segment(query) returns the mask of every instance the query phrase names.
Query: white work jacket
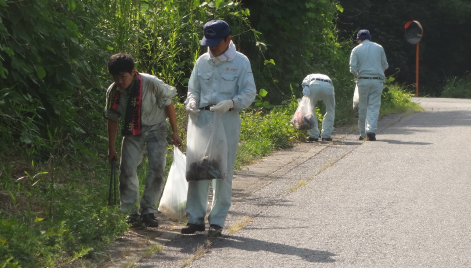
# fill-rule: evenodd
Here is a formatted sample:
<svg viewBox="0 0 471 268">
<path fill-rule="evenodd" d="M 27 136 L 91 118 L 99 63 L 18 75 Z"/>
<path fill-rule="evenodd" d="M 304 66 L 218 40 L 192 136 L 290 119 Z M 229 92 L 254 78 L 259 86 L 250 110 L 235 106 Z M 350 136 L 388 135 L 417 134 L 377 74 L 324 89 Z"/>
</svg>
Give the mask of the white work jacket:
<svg viewBox="0 0 471 268">
<path fill-rule="evenodd" d="M 353 74 L 358 74 L 358 77 L 379 77 L 383 80 L 385 76 L 383 71 L 389 67 L 384 50 L 382 46 L 376 43 L 372 42 L 368 40 L 364 40 L 364 41 L 353 49 L 351 53 L 350 60 L 350 72 Z"/>
<path fill-rule="evenodd" d="M 201 108 L 211 105 L 215 105 L 221 101 L 231 99 L 234 101 L 234 111 L 238 112 L 250 106 L 256 95 L 256 89 L 253 75 L 248 57 L 237 51 L 235 56 L 232 60 L 216 63 L 211 58 L 208 52 L 199 57 L 194 66 L 188 85 L 187 103 L 192 99 L 196 100 L 198 107 Z"/>
</svg>

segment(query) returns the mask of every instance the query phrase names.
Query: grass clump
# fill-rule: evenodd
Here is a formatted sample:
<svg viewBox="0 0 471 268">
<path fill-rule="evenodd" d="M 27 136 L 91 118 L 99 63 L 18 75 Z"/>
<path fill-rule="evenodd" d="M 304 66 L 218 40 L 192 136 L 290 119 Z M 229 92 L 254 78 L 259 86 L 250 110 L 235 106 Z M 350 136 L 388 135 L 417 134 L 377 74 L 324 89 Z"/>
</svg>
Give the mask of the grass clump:
<svg viewBox="0 0 471 268">
<path fill-rule="evenodd" d="M 192 263 L 196 260 L 202 257 L 209 249 L 211 245 L 211 242 L 208 240 L 206 240 L 205 244 L 197 247 L 194 254 L 190 256 L 191 257 L 185 260 L 181 260 L 185 267 L 186 266 L 190 265 Z"/>
<path fill-rule="evenodd" d="M 154 245 L 147 250 L 147 251 L 143 253 L 142 257 L 145 258 L 149 258 L 156 253 L 161 252 L 164 250 L 164 246 L 160 244 L 156 245 Z"/>
<path fill-rule="evenodd" d="M 380 117 L 382 117 L 390 114 L 401 113 L 411 114 L 412 113 L 423 111 L 419 104 L 412 102 L 412 94 L 407 93 L 407 90 L 402 86 L 393 84 L 389 84 L 384 88 L 382 96 L 382 102 L 380 112 Z"/>
<path fill-rule="evenodd" d="M 453 77 L 446 79 L 445 87 L 444 88 L 441 96 L 447 98 L 471 98 L 471 73 L 468 72 L 467 74 L 460 78 L 461 77 Z"/>
<path fill-rule="evenodd" d="M 271 109 L 255 108 L 246 110 L 241 112 L 241 127 L 240 140 L 235 164 L 236 168 L 240 168 L 240 166 L 248 164 L 255 160 L 267 155 L 274 150 L 284 149 L 291 147 L 305 137 L 307 131 L 299 131 L 291 125 L 290 121 L 298 105 L 296 100 L 294 99 L 281 105 L 271 107 Z"/>
<path fill-rule="evenodd" d="M 232 225 L 228 228 L 228 234 L 230 235 L 242 229 L 248 224 L 255 221 L 255 219 L 247 217 L 244 217 L 242 220 L 238 221 Z"/>
<path fill-rule="evenodd" d="M 305 185 L 307 185 L 308 181 L 306 180 L 301 180 L 297 182 L 294 186 L 290 187 L 290 192 L 294 192 L 295 191 L 299 188 Z"/>
</svg>

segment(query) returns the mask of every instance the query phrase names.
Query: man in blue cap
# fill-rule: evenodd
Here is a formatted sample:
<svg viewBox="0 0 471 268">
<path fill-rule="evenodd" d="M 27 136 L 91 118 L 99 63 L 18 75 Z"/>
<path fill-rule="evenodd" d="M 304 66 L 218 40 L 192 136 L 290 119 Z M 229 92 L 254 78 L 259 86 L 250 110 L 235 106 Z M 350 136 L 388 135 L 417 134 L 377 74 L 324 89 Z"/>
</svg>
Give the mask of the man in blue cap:
<svg viewBox="0 0 471 268">
<path fill-rule="evenodd" d="M 388 64 L 383 47 L 377 43 L 371 42 L 371 36 L 368 30 L 360 30 L 357 34 L 357 40 L 359 44 L 352 50 L 350 58 L 350 71 L 355 78 L 357 85 L 359 98 L 358 113 L 359 111 L 358 127 L 360 131 L 360 140 L 364 140 L 366 136 L 368 141 L 375 141 L 376 137 L 375 133 L 377 126 L 377 122 L 379 115 L 379 111 L 381 104 L 381 98 L 383 87 L 383 82 L 385 77 L 384 72 L 388 67 Z"/>
<path fill-rule="evenodd" d="M 186 102 L 186 110 L 191 118 L 197 119 L 201 113 L 207 113 L 211 112 L 222 113 L 222 119 L 227 142 L 227 170 L 225 179 L 212 180 L 213 194 L 212 206 L 208 218 L 210 226 L 208 236 L 220 236 L 231 204 L 232 186 L 234 167 L 238 145 L 241 125 L 240 112 L 251 105 L 256 95 L 256 89 L 250 63 L 247 57 L 236 50 L 235 46 L 231 39 L 231 30 L 228 24 L 222 20 L 213 20 L 206 23 L 203 28 L 204 36 L 199 45 L 208 47 L 208 51 L 197 59 L 188 84 L 188 90 Z M 181 234 L 192 234 L 196 232 L 205 230 L 205 218 L 208 201 L 209 180 L 202 180 L 198 181 L 189 181 L 186 211 L 188 215 L 188 222 L 187 227 L 181 230 Z M 187 150 L 187 159 L 189 155 Z"/>
</svg>

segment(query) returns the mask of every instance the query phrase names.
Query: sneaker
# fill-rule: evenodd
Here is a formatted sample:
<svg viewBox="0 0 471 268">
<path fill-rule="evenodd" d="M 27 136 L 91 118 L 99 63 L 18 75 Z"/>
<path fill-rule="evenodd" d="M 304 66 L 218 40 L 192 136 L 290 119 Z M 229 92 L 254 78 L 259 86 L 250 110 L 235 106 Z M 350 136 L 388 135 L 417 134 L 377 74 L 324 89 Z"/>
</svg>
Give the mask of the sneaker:
<svg viewBox="0 0 471 268">
<path fill-rule="evenodd" d="M 322 141 L 332 141 L 332 138 L 328 137 L 330 138 L 322 138 Z"/>
<path fill-rule="evenodd" d="M 211 237 L 221 237 L 222 235 L 222 230 L 223 228 L 221 226 L 213 224 L 211 224 L 209 229 L 208 232 L 208 236 Z"/>
<path fill-rule="evenodd" d="M 361 136 L 359 138 L 360 141 L 363 141 L 365 138 Z"/>
<path fill-rule="evenodd" d="M 313 141 L 318 142 L 318 138 L 309 137 L 308 136 L 307 141 L 311 141 L 312 142 Z"/>
<path fill-rule="evenodd" d="M 142 221 L 146 227 L 158 227 L 159 225 L 157 220 L 156 219 L 154 214 L 152 213 L 148 213 L 150 214 L 146 214 L 142 215 Z"/>
<path fill-rule="evenodd" d="M 370 141 L 376 141 L 375 133 L 373 133 L 369 132 L 368 134 L 367 132 L 367 140 Z"/>
<path fill-rule="evenodd" d="M 203 223 L 202 225 L 196 224 L 187 224 L 187 227 L 181 229 L 181 233 L 184 234 L 193 234 L 197 231 L 205 231 L 205 226 Z"/>
</svg>

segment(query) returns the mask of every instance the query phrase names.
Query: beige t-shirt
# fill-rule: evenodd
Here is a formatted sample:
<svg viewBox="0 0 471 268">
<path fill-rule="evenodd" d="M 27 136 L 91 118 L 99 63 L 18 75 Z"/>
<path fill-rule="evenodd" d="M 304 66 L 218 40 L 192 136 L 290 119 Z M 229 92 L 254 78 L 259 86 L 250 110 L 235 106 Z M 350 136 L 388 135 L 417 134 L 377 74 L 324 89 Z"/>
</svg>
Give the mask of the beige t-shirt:
<svg viewBox="0 0 471 268">
<path fill-rule="evenodd" d="M 165 108 L 167 106 L 171 103 L 172 99 L 177 93 L 175 88 L 166 84 L 155 76 L 143 73 L 140 73 L 143 85 L 142 92 L 141 119 L 141 124 L 143 127 L 148 126 L 153 126 L 158 125 L 166 121 L 167 116 Z M 127 90 L 121 90 L 118 86 L 117 90 L 119 90 L 121 95 L 117 111 L 105 109 L 105 118 L 116 121 L 125 113 L 128 94 Z M 110 85 L 107 91 L 106 98 L 106 107 L 108 107 L 108 101 L 114 101 L 109 99 L 110 92 L 114 85 L 114 83 Z"/>
</svg>

